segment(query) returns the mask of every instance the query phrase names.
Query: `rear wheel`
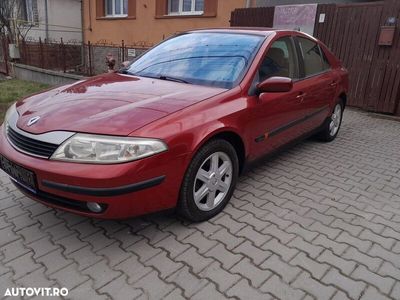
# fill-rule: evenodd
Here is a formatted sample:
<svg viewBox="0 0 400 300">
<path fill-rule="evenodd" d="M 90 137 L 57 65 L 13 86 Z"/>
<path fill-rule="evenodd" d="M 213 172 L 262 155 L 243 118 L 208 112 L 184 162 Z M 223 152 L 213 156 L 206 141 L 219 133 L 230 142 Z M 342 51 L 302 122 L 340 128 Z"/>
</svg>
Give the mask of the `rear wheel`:
<svg viewBox="0 0 400 300">
<path fill-rule="evenodd" d="M 340 99 L 336 104 L 331 115 L 325 122 L 321 131 L 317 136 L 320 140 L 325 142 L 329 142 L 333 141 L 336 137 L 340 129 L 342 121 L 343 113 L 343 108 L 344 108 L 342 99 L 341 101 Z"/>
<path fill-rule="evenodd" d="M 228 141 L 217 139 L 219 140 L 212 140 L 202 147 L 194 157 L 185 175 L 182 186 L 178 206 L 178 211 L 181 215 L 190 220 L 195 222 L 207 220 L 219 213 L 223 209 L 230 199 L 232 195 L 237 181 L 239 166 L 237 154 L 233 146 Z"/>
</svg>

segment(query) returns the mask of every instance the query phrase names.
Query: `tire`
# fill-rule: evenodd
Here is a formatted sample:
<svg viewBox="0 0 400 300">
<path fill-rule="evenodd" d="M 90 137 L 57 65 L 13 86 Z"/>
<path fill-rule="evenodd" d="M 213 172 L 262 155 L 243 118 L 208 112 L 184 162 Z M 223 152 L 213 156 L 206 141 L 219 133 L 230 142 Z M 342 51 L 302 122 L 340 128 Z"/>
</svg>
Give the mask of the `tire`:
<svg viewBox="0 0 400 300">
<path fill-rule="evenodd" d="M 333 110 L 331 116 L 327 118 L 323 125 L 323 127 L 321 131 L 317 134 L 317 138 L 321 141 L 326 142 L 330 142 L 334 140 L 337 136 L 339 132 L 342 123 L 344 107 L 343 102 L 340 98 L 339 100 L 335 105 Z"/>
<path fill-rule="evenodd" d="M 239 172 L 239 165 L 237 153 L 232 145 L 225 140 L 219 139 L 215 139 L 207 143 L 196 153 L 187 170 L 182 184 L 177 209 L 179 214 L 190 221 L 197 222 L 208 220 L 222 211 L 232 196 L 236 185 Z M 218 168 L 214 167 L 218 164 Z"/>
</svg>

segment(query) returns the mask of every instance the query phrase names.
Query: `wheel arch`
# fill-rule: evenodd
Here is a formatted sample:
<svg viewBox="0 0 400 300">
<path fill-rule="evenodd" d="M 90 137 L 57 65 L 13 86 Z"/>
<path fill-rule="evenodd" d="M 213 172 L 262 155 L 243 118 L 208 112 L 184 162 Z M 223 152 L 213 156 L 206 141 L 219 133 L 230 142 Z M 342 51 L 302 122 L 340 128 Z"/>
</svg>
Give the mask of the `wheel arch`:
<svg viewBox="0 0 400 300">
<path fill-rule="evenodd" d="M 247 154 L 246 147 L 245 143 L 242 137 L 236 131 L 231 129 L 225 128 L 211 133 L 204 138 L 196 147 L 193 152 L 193 156 L 204 144 L 214 139 L 221 139 L 225 140 L 231 144 L 235 149 L 238 157 L 239 163 L 239 174 L 243 171 L 246 159 Z"/>
</svg>

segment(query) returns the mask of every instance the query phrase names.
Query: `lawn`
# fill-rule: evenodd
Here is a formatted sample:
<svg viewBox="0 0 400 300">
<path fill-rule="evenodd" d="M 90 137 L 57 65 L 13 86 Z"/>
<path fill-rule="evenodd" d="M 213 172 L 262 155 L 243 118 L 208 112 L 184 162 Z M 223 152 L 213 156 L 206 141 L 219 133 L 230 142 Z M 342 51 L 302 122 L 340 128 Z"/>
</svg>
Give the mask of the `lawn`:
<svg viewBox="0 0 400 300">
<path fill-rule="evenodd" d="M 0 80 L 0 124 L 1 124 L 5 113 L 10 104 L 23 97 L 37 92 L 46 89 L 50 87 L 45 84 L 38 83 L 26 81 L 15 79 L 10 80 Z"/>
</svg>

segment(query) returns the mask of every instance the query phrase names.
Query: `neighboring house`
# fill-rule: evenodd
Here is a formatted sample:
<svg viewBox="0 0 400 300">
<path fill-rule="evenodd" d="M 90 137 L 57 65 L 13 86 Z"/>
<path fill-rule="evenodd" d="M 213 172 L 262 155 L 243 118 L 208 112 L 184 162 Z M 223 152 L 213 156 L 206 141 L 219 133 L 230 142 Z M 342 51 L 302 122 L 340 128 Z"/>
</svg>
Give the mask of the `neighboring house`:
<svg viewBox="0 0 400 300">
<path fill-rule="evenodd" d="M 21 19 L 26 22 L 26 39 L 31 40 L 46 39 L 59 42 L 62 37 L 65 42 L 74 41 L 78 42 L 82 41 L 82 0 L 21 0 Z"/>
<path fill-rule="evenodd" d="M 85 41 L 98 42 L 100 41 L 119 44 L 124 40 L 126 44 L 136 44 L 141 43 L 145 45 L 152 45 L 177 32 L 184 31 L 191 29 L 210 27 L 228 27 L 231 13 L 236 8 L 240 8 L 245 7 L 248 1 L 244 0 L 83 0 L 84 14 L 84 37 Z"/>
</svg>

